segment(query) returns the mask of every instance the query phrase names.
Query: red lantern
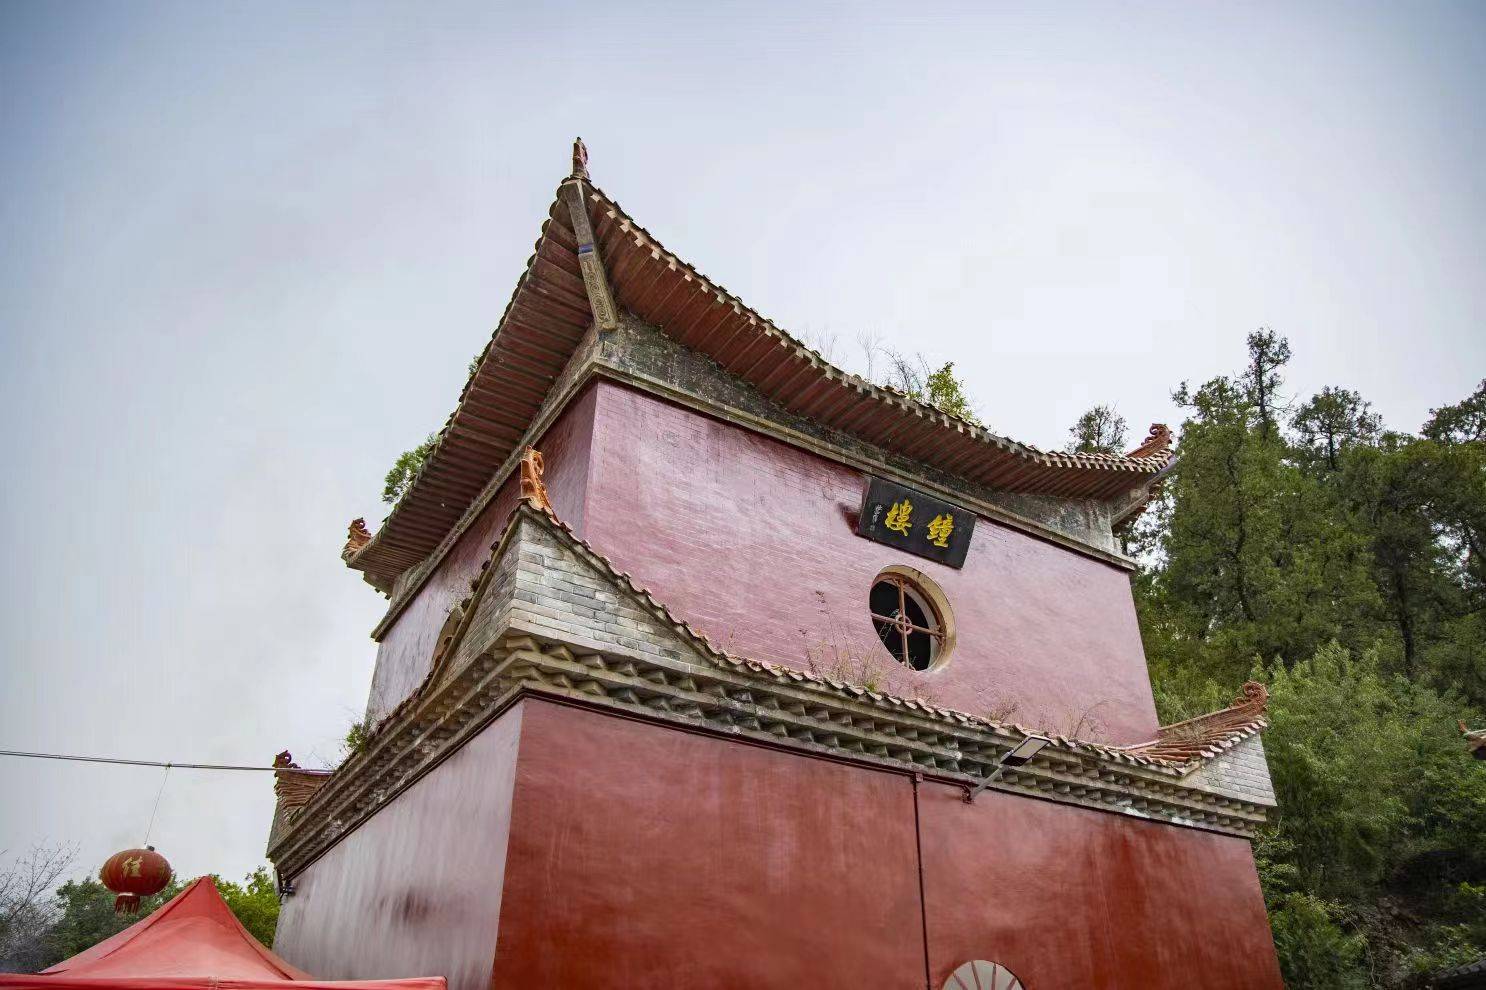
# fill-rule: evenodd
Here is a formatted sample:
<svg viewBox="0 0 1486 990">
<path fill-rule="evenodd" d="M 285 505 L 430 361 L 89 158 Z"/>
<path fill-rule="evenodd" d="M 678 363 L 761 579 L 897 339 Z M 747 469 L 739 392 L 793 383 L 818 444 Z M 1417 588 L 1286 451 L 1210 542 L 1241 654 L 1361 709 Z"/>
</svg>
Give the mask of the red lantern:
<svg viewBox="0 0 1486 990">
<path fill-rule="evenodd" d="M 141 897 L 150 896 L 163 890 L 171 880 L 172 870 L 166 859 L 151 847 L 135 848 L 116 853 L 105 862 L 99 874 L 100 880 L 105 887 L 116 893 L 115 913 L 134 913 L 139 909 Z"/>
</svg>

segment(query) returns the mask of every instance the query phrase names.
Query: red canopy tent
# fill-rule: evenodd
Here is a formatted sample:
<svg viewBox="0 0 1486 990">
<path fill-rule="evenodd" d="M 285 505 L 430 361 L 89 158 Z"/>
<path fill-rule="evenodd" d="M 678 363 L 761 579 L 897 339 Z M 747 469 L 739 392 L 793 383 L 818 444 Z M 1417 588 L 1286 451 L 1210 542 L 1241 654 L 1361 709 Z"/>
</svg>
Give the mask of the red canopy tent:
<svg viewBox="0 0 1486 990">
<path fill-rule="evenodd" d="M 352 981 L 320 981 L 288 964 L 253 938 L 232 913 L 208 877 L 195 879 L 171 901 L 129 928 L 68 959 L 34 975 L 0 974 L 0 988 L 11 990 L 252 990 L 447 990 L 445 977 Z"/>
</svg>

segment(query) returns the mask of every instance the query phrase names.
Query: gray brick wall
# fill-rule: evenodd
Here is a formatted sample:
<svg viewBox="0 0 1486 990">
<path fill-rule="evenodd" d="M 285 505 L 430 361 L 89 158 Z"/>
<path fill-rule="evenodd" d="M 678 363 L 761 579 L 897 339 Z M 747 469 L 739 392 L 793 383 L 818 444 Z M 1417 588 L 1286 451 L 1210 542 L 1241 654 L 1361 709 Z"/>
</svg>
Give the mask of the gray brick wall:
<svg viewBox="0 0 1486 990">
<path fill-rule="evenodd" d="M 1276 802 L 1261 736 L 1255 734 L 1214 758 L 1191 774 L 1186 781 L 1191 785 L 1233 795 L 1264 805 L 1274 806 Z"/>
<path fill-rule="evenodd" d="M 670 659 L 682 658 L 675 632 L 655 620 L 629 596 L 620 593 L 602 576 L 537 524 L 522 519 L 505 558 L 515 564 L 510 590 L 509 619 L 559 638 L 583 640 Z"/>
</svg>

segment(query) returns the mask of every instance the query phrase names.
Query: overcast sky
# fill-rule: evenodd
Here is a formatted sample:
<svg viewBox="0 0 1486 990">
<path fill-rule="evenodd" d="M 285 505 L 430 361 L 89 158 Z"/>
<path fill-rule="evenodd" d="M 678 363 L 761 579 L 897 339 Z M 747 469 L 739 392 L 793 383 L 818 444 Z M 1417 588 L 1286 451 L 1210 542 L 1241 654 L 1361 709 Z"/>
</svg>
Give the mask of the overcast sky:
<svg viewBox="0 0 1486 990">
<path fill-rule="evenodd" d="M 1486 374 L 1486 130 L 1486 5 L 1462 4 L 882 4 L 495 5 L 0 3 L 0 412 L 7 478 L 0 492 L 0 748 L 260 765 L 286 747 L 307 765 L 324 765 L 365 702 L 375 651 L 368 634 L 386 603 L 337 557 L 351 517 L 382 518 L 381 477 L 395 456 L 441 424 L 523 268 L 577 133 L 589 142 L 593 179 L 667 245 L 787 329 L 839 339 L 842 358 L 861 331 L 957 364 L 986 422 L 1014 438 L 1057 448 L 1075 416 L 1094 401 L 1114 403 L 1139 435 L 1151 421 L 1177 421 L 1172 386 L 1238 368 L 1246 332 L 1266 323 L 1292 340 L 1291 391 L 1357 387 L 1396 428 L 1417 429 L 1431 407 L 1460 399 Z M 78 873 L 144 838 L 161 771 L 0 760 L 0 850 L 55 840 L 79 844 Z M 268 775 L 172 771 L 151 840 L 183 874 L 241 874 L 260 862 L 273 802 Z"/>
</svg>

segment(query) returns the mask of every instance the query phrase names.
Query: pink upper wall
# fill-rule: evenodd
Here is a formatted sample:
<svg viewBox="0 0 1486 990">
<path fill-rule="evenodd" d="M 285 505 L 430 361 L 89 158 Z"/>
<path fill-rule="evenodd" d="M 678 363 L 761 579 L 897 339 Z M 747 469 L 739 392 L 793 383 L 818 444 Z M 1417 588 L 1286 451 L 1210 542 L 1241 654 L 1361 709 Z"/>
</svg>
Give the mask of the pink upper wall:
<svg viewBox="0 0 1486 990">
<path fill-rule="evenodd" d="M 470 584 L 501 535 L 519 494 L 519 479 L 514 473 L 462 536 L 382 638 L 366 712 L 375 718 L 391 710 L 419 685 L 429 669 L 438 634 L 451 607 L 470 593 Z M 561 414 L 536 444 L 543 454 L 546 486 L 556 514 L 582 534 L 596 395 L 591 387 Z"/>
<path fill-rule="evenodd" d="M 853 530 L 867 475 L 799 448 L 600 379 L 560 416 L 537 444 L 544 454 L 548 492 L 559 517 L 676 613 L 730 652 L 873 685 L 899 695 L 1089 739 L 1134 744 L 1154 737 L 1157 722 L 1127 575 L 1115 567 L 981 518 L 963 570 L 949 568 L 858 537 Z M 465 533 L 382 639 L 368 707 L 369 714 L 384 714 L 416 688 L 428 670 L 439 629 L 497 540 L 518 495 L 513 477 Z M 901 668 L 878 643 L 866 609 L 867 592 L 880 570 L 894 563 L 922 570 L 943 589 L 952 607 L 958 642 L 946 666 L 923 674 Z"/>
<path fill-rule="evenodd" d="M 867 479 L 863 473 L 770 438 L 602 380 L 596 386 L 588 503 L 582 519 L 584 537 L 641 585 L 729 652 L 837 676 L 955 709 L 1120 744 L 1152 739 L 1158 726 L 1127 575 L 1120 569 L 981 518 L 963 570 L 955 570 L 855 536 L 854 521 Z M 941 586 L 952 607 L 959 642 L 945 667 L 922 674 L 904 669 L 879 645 L 868 616 L 867 595 L 876 575 L 892 563 L 918 568 Z M 842 655 L 869 659 L 839 663 Z"/>
</svg>

